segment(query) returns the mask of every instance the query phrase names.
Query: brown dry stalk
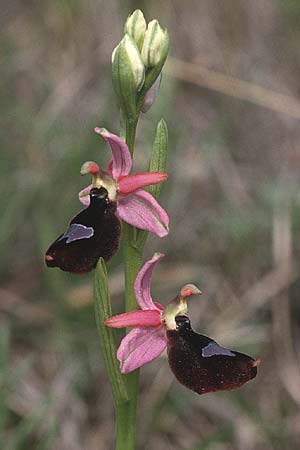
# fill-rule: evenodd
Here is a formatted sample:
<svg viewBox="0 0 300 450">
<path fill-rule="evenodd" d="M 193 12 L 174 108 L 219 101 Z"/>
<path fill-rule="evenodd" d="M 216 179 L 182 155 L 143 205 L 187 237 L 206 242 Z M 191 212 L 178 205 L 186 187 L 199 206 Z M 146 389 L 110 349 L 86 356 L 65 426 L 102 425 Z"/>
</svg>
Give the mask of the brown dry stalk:
<svg viewBox="0 0 300 450">
<path fill-rule="evenodd" d="M 286 114 L 294 118 L 300 119 L 300 102 L 291 96 L 282 94 L 246 81 L 242 80 L 208 68 L 202 65 L 183 61 L 175 58 L 169 57 L 165 70 L 168 75 L 179 79 L 188 82 L 243 100 L 249 101 L 256 104 L 280 113 Z"/>
</svg>

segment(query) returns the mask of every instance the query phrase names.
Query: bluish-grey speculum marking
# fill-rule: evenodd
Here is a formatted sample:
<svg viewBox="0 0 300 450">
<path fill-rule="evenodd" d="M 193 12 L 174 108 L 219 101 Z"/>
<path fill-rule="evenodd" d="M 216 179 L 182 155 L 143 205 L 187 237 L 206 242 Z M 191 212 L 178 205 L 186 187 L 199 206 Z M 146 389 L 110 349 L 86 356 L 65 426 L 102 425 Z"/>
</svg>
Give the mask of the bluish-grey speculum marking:
<svg viewBox="0 0 300 450">
<path fill-rule="evenodd" d="M 232 357 L 236 356 L 235 354 L 228 349 L 225 348 L 220 346 L 215 342 L 210 342 L 207 346 L 202 349 L 202 356 L 205 357 L 209 357 L 219 355 L 232 356 Z"/>
<path fill-rule="evenodd" d="M 94 231 L 93 227 L 87 227 L 81 224 L 79 224 L 73 223 L 73 225 L 72 223 L 66 232 L 65 232 L 59 240 L 63 240 L 63 239 L 67 238 L 66 242 L 67 244 L 77 240 L 90 238 L 94 235 Z"/>
</svg>

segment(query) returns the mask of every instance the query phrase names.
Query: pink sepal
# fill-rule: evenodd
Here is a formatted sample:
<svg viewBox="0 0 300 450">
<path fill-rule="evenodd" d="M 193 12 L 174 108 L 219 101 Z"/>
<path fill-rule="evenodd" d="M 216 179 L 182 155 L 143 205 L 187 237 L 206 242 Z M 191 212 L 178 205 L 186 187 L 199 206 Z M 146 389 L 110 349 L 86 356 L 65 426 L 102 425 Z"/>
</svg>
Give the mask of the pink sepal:
<svg viewBox="0 0 300 450">
<path fill-rule="evenodd" d="M 118 207 L 117 209 L 119 217 L 128 223 L 138 228 L 146 230 L 154 233 L 161 237 L 163 237 L 167 235 L 169 231 L 169 217 L 165 211 L 158 203 L 151 194 L 143 190 L 139 190 L 118 200 Z"/>
<path fill-rule="evenodd" d="M 93 188 L 93 184 L 91 184 L 85 188 L 78 193 L 80 202 L 86 206 L 89 206 L 90 202 L 90 198 L 89 193 L 92 188 Z"/>
<path fill-rule="evenodd" d="M 125 313 L 114 316 L 106 320 L 105 323 L 106 326 L 115 328 L 138 327 L 151 327 L 156 328 L 162 326 L 159 310 L 138 310 Z"/>
<path fill-rule="evenodd" d="M 132 175 L 122 176 L 118 179 L 118 190 L 119 194 L 124 195 L 128 194 L 137 190 L 145 186 L 151 185 L 158 184 L 166 180 L 169 176 L 165 173 L 159 172 L 149 172 L 147 173 L 140 173 Z"/>
<path fill-rule="evenodd" d="M 134 285 L 134 291 L 136 299 L 141 309 L 146 310 L 157 310 L 160 308 L 155 305 L 152 299 L 150 290 L 153 271 L 155 269 L 156 265 L 159 261 L 165 254 L 159 253 L 155 253 L 153 257 L 143 265 L 136 278 Z"/>
<path fill-rule="evenodd" d="M 122 373 L 128 373 L 150 362 L 160 355 L 166 347 L 167 343 L 166 335 L 165 331 L 161 329 L 145 328 L 135 328 L 127 334 L 122 340 L 117 352 L 117 357 L 120 362 L 120 369 Z"/>
<path fill-rule="evenodd" d="M 109 162 L 108 168 L 107 170 L 110 175 L 113 176 L 112 172 L 113 164 L 113 160 L 112 158 Z"/>
<path fill-rule="evenodd" d="M 126 143 L 118 136 L 109 132 L 105 129 L 96 127 L 95 132 L 103 137 L 109 145 L 111 149 L 113 158 L 113 163 L 111 168 L 113 177 L 115 180 L 122 176 L 128 175 L 131 169 L 132 165 L 132 160 L 130 152 Z"/>
</svg>

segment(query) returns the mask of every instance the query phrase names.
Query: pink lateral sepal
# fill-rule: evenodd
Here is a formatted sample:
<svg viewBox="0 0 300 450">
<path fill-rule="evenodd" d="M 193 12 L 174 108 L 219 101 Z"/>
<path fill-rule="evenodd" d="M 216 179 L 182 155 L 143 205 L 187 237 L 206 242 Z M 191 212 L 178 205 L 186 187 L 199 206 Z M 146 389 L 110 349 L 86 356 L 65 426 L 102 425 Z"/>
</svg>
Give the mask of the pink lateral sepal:
<svg viewBox="0 0 300 450">
<path fill-rule="evenodd" d="M 135 227 L 149 231 L 161 237 L 163 237 L 167 235 L 169 231 L 169 218 L 165 210 L 162 208 L 151 194 L 143 190 L 139 190 L 123 198 L 120 198 L 118 202 L 118 214 L 121 219 Z"/>
<path fill-rule="evenodd" d="M 164 254 L 160 253 L 155 253 L 151 259 L 145 263 L 139 272 L 136 278 L 134 285 L 134 290 L 135 296 L 139 305 L 141 309 L 146 310 L 152 309 L 150 310 L 161 309 L 156 306 L 152 299 L 151 294 L 151 281 L 153 272 L 156 266 L 160 259 L 164 257 Z"/>
<path fill-rule="evenodd" d="M 113 160 L 112 158 L 109 162 L 107 170 L 108 172 L 111 176 L 113 175 L 112 172 L 113 164 Z"/>
<path fill-rule="evenodd" d="M 167 343 L 167 340 L 165 331 L 161 329 L 145 328 L 134 328 L 123 338 L 117 352 L 117 357 L 120 362 L 120 369 L 122 373 L 128 373 L 150 362 L 160 355 L 166 347 Z"/>
<path fill-rule="evenodd" d="M 99 134 L 103 137 L 110 147 L 112 154 L 113 159 L 113 163 L 111 168 L 112 174 L 114 179 L 118 179 L 120 176 L 124 176 L 128 175 L 131 169 L 132 165 L 132 160 L 130 152 L 126 143 L 118 136 L 109 132 L 103 128 L 96 127 L 94 130 L 97 134 Z"/>
<path fill-rule="evenodd" d="M 159 310 L 137 310 L 126 313 L 120 314 L 112 317 L 108 319 L 104 322 L 106 326 L 115 328 L 138 327 L 146 327 L 161 328 L 162 324 Z"/>
<path fill-rule="evenodd" d="M 149 172 L 145 173 L 140 173 L 132 175 L 123 176 L 119 177 L 118 182 L 118 192 L 122 195 L 126 195 L 139 189 L 145 186 L 158 184 L 166 180 L 169 176 L 165 173 L 159 172 Z"/>
</svg>

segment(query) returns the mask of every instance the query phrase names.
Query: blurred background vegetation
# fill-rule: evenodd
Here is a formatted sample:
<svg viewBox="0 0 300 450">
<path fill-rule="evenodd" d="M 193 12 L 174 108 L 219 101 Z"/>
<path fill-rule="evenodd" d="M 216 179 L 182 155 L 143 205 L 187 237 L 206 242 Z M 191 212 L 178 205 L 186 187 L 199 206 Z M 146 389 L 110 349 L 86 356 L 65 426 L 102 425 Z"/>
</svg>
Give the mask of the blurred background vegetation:
<svg viewBox="0 0 300 450">
<path fill-rule="evenodd" d="M 140 449 L 153 450 L 297 450 L 300 438 L 299 272 L 300 228 L 300 98 L 300 4 L 298 0 L 163 0 L 132 1 L 70 0 L 12 0 L 1 4 L 1 149 L 0 182 L 4 206 L 0 219 L 1 269 L 0 334 L 0 448 L 7 450 L 102 450 L 113 448 L 113 413 L 111 397 L 99 352 L 92 302 L 92 275 L 76 276 L 44 268 L 43 257 L 45 249 L 64 229 L 69 220 L 81 208 L 76 193 L 88 183 L 78 175 L 84 160 L 108 161 L 109 153 L 101 139 L 91 131 L 97 125 L 118 133 L 118 111 L 112 89 L 110 71 L 111 52 L 120 39 L 126 16 L 137 7 L 143 10 L 147 19 L 157 18 L 170 31 L 171 56 L 166 67 L 158 100 L 139 124 L 134 169 L 146 169 L 157 122 L 163 116 L 169 127 L 169 180 L 164 188 L 161 201 L 171 215 L 171 234 L 162 240 L 152 237 L 148 241 L 145 258 L 157 251 L 166 252 L 166 257 L 155 274 L 154 297 L 166 304 L 184 283 L 195 282 L 204 292 L 203 297 L 191 301 L 190 311 L 194 328 L 228 346 L 260 357 L 262 361 L 258 377 L 239 391 L 196 396 L 175 381 L 164 357 L 142 369 L 138 435 Z M 110 281 L 115 313 L 122 309 L 123 285 L 120 253 L 110 262 Z"/>
</svg>

